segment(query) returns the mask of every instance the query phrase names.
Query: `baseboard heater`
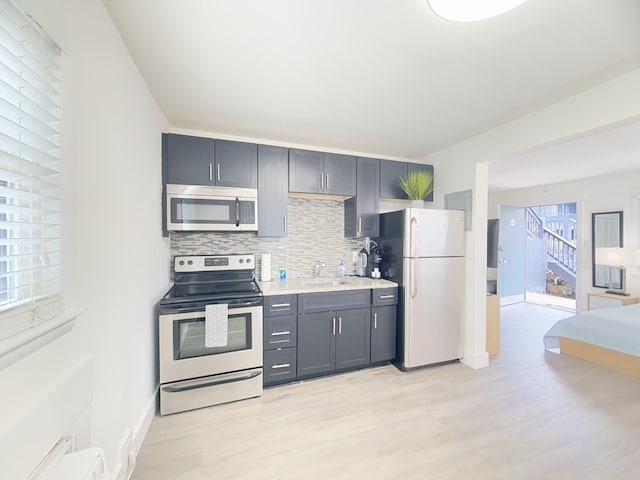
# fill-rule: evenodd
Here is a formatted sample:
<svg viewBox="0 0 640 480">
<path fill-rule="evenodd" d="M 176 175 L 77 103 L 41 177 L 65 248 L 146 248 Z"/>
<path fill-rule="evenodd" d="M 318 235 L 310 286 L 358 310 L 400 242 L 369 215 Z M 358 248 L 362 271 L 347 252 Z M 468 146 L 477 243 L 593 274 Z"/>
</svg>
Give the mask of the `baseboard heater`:
<svg viewBox="0 0 640 480">
<path fill-rule="evenodd" d="M 107 469 L 105 459 L 104 452 L 99 447 L 92 447 L 77 451 L 74 451 L 74 441 L 72 437 L 64 437 L 57 443 L 27 480 L 110 480 L 110 475 Z"/>
</svg>

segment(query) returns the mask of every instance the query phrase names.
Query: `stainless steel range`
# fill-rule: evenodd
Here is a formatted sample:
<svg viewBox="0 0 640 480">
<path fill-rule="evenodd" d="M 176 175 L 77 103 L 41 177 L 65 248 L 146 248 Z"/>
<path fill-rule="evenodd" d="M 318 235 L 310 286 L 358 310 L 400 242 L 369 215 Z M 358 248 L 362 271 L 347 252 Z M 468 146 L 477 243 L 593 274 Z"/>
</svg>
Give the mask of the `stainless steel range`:
<svg viewBox="0 0 640 480">
<path fill-rule="evenodd" d="M 160 301 L 159 330 L 160 414 L 164 415 L 262 395 L 263 373 L 262 337 L 263 333 L 262 294 L 255 280 L 255 259 L 253 255 L 210 255 L 206 256 L 176 256 L 174 260 L 174 285 Z"/>
</svg>

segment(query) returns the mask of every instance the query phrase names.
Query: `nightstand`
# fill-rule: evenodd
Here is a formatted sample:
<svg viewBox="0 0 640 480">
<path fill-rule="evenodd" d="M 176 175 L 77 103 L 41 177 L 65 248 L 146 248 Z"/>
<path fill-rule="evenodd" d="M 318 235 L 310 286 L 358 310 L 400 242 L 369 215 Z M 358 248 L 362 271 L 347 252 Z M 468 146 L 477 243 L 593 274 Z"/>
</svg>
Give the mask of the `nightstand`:
<svg viewBox="0 0 640 480">
<path fill-rule="evenodd" d="M 627 296 L 603 293 L 590 293 L 588 296 L 588 310 L 616 307 L 640 303 L 640 297 L 634 296 Z"/>
</svg>

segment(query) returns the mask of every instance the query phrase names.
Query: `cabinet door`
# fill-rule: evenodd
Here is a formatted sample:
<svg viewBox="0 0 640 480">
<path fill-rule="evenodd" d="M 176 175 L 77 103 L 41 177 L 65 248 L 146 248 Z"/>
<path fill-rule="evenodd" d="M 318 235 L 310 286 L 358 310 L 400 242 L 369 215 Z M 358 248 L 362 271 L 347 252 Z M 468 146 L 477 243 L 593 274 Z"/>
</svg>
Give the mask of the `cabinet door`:
<svg viewBox="0 0 640 480">
<path fill-rule="evenodd" d="M 324 185 L 323 166 L 323 153 L 319 152 L 296 149 L 289 149 L 289 191 L 300 193 L 322 193 Z"/>
<path fill-rule="evenodd" d="M 214 139 L 172 134 L 167 134 L 166 139 L 166 161 L 167 183 L 172 184 L 195 185 L 214 185 L 214 180 L 213 172 L 214 168 Z"/>
<path fill-rule="evenodd" d="M 330 153 L 324 153 L 324 193 L 332 195 L 345 195 L 352 196 L 356 194 L 356 157 Z"/>
<path fill-rule="evenodd" d="M 293 380 L 296 376 L 296 350 L 294 346 L 291 348 L 286 348 L 264 351 L 264 363 L 263 384 L 266 386 Z"/>
<path fill-rule="evenodd" d="M 221 140 L 215 140 L 215 171 L 214 173 L 216 185 L 243 188 L 257 188 L 257 145 L 250 143 Z"/>
<path fill-rule="evenodd" d="M 288 194 L 288 149 L 281 147 L 258 145 L 258 236 L 287 237 Z"/>
<path fill-rule="evenodd" d="M 327 312 L 303 314 L 298 315 L 298 337 L 297 360 L 297 376 L 304 376 L 335 370 L 335 351 L 336 347 L 335 338 L 335 332 L 337 328 L 335 317 L 333 313 Z"/>
<path fill-rule="evenodd" d="M 372 307 L 371 336 L 371 363 L 392 360 L 396 358 L 396 324 L 397 306 L 392 306 Z"/>
<path fill-rule="evenodd" d="M 264 327 L 263 332 L 264 337 L 263 342 L 263 349 L 270 349 L 296 346 L 297 338 L 297 315 L 290 315 L 288 316 L 283 316 L 271 317 L 265 316 L 263 320 Z"/>
<path fill-rule="evenodd" d="M 350 237 L 375 237 L 379 235 L 379 160 L 367 158 L 357 158 L 357 180 L 356 197 L 345 201 L 345 236 Z"/>
<path fill-rule="evenodd" d="M 384 198 L 399 199 L 407 199 L 406 195 L 398 183 L 400 179 L 407 175 L 407 163 L 387 160 L 380 160 L 380 197 Z"/>
<path fill-rule="evenodd" d="M 371 310 L 367 308 L 361 309 L 336 311 L 337 321 L 337 328 L 335 345 L 336 361 L 336 369 L 341 369 L 370 364 L 370 316 Z"/>
<path fill-rule="evenodd" d="M 410 173 L 418 171 L 424 171 L 433 175 L 434 169 L 432 165 L 419 164 L 413 163 L 407 163 L 407 172 Z M 425 201 L 433 201 L 433 190 L 430 194 L 425 197 Z"/>
</svg>

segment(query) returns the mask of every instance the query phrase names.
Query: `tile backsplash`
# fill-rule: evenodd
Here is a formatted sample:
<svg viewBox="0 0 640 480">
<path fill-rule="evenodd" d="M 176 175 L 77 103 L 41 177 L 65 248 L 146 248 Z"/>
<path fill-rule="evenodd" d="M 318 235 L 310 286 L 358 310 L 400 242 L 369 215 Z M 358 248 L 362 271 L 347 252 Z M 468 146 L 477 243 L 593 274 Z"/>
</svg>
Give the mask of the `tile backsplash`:
<svg viewBox="0 0 640 480">
<path fill-rule="evenodd" d="M 344 201 L 288 198 L 288 237 L 283 238 L 269 237 L 258 237 L 256 232 L 235 233 L 229 232 L 171 232 L 171 257 L 178 255 L 198 255 L 239 253 L 243 254 L 252 253 L 256 255 L 256 276 L 259 280 L 261 273 L 261 253 L 271 253 L 272 261 L 272 278 L 277 278 L 279 266 L 287 268 L 287 276 L 291 278 L 311 277 L 313 267 L 318 260 L 326 263 L 321 272 L 321 277 L 336 277 L 340 260 L 344 260 L 347 274 L 355 274 L 355 267 L 352 263 L 352 251 L 361 249 L 364 245 L 364 239 L 344 238 Z"/>
</svg>

